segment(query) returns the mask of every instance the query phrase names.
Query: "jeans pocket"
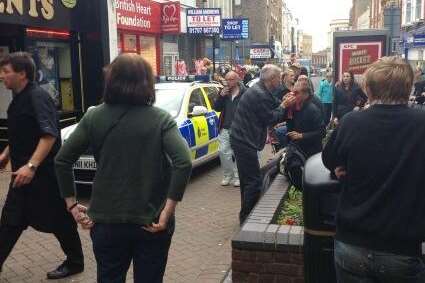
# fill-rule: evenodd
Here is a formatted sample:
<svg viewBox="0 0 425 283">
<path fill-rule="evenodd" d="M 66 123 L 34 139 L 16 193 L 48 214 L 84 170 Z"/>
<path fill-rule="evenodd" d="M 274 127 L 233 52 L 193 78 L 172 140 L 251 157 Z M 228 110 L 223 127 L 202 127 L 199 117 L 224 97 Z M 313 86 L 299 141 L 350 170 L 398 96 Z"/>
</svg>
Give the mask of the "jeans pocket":
<svg viewBox="0 0 425 283">
<path fill-rule="evenodd" d="M 337 241 L 335 241 L 335 246 L 334 253 L 335 263 L 341 268 L 345 270 L 355 274 L 359 274 L 366 273 L 368 269 L 367 257 L 364 253 L 362 248 L 350 245 Z"/>
<path fill-rule="evenodd" d="M 425 272 L 425 267 L 424 263 L 421 258 L 417 257 L 405 256 L 389 254 L 380 256 L 378 267 L 381 274 L 387 277 L 391 277 L 403 279 L 411 279 L 416 278 L 419 276 L 423 276 Z M 415 280 L 411 282 L 416 282 Z"/>
</svg>

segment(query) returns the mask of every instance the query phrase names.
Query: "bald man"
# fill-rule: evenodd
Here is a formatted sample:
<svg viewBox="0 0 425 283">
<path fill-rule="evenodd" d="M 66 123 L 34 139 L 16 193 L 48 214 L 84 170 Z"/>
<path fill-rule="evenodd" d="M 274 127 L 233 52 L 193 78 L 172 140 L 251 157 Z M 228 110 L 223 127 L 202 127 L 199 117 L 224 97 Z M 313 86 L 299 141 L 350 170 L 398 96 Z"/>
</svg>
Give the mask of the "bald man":
<svg viewBox="0 0 425 283">
<path fill-rule="evenodd" d="M 246 88 L 240 81 L 239 75 L 235 71 L 231 71 L 226 74 L 224 84 L 223 82 L 224 87 L 220 93 L 214 104 L 214 109 L 219 112 L 221 112 L 220 121 L 219 148 L 219 153 L 221 164 L 223 171 L 223 179 L 220 185 L 225 186 L 232 185 L 236 187 L 240 186 L 239 178 L 237 168 L 235 162 L 233 151 L 230 145 L 230 130 L 236 108 L 240 99 Z"/>
</svg>

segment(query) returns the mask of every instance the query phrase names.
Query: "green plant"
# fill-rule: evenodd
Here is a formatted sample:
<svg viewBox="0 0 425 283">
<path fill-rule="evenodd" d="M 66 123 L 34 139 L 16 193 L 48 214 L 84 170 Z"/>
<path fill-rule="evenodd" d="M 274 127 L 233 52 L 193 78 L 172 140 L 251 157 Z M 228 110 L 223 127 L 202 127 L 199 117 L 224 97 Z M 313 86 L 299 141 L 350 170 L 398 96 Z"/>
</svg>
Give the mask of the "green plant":
<svg viewBox="0 0 425 283">
<path fill-rule="evenodd" d="M 292 185 L 288 190 L 286 199 L 280 207 L 280 211 L 277 218 L 277 224 L 282 225 L 294 225 L 303 226 L 303 217 L 302 196 L 302 192 L 298 190 Z"/>
</svg>

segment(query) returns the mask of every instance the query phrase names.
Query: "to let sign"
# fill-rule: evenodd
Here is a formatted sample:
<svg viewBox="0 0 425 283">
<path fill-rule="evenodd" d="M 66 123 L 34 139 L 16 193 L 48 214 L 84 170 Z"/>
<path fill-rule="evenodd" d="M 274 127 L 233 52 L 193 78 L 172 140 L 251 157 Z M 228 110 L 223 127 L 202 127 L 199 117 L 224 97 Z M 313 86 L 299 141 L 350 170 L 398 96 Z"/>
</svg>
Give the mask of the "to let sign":
<svg viewBox="0 0 425 283">
<path fill-rule="evenodd" d="M 221 10 L 213 8 L 207 8 L 203 9 L 187 9 L 187 26 L 189 34 L 219 34 L 221 25 Z"/>
<path fill-rule="evenodd" d="M 366 69 L 373 63 L 383 56 L 383 46 L 382 42 L 369 42 L 347 43 L 340 43 L 339 74 L 339 78 L 343 78 L 342 77 L 343 72 L 351 71 L 354 75 L 359 74 L 357 75 L 363 74 Z"/>
<path fill-rule="evenodd" d="M 244 39 L 248 39 L 249 35 L 249 20 L 247 19 L 223 19 L 222 22 L 222 37 L 223 39 L 232 40 Z"/>
</svg>

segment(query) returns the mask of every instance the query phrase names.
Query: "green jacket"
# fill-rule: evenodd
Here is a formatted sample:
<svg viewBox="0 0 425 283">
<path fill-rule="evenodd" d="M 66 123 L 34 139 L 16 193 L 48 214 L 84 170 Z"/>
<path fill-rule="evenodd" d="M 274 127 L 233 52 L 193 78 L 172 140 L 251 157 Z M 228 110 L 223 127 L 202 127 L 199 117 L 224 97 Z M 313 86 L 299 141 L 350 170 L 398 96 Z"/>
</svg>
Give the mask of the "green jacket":
<svg viewBox="0 0 425 283">
<path fill-rule="evenodd" d="M 167 198 L 178 201 L 182 199 L 191 171 L 191 157 L 187 144 L 181 136 L 175 122 L 168 113 L 153 106 L 131 106 L 102 104 L 87 112 L 71 135 L 64 143 L 55 160 L 56 171 L 62 198 L 70 197 L 75 195 L 75 189 L 72 165 L 90 147 L 94 152 L 97 164 L 97 169 L 94 180 L 90 205 L 88 214 L 93 221 L 100 223 L 121 223 L 150 224 L 159 214 Z M 108 131 L 124 112 L 125 114 L 112 130 Z"/>
<path fill-rule="evenodd" d="M 334 86 L 332 82 L 330 83 L 325 79 L 324 79 L 320 81 L 319 91 L 318 89 L 317 95 L 320 99 L 322 103 L 327 104 L 332 104 L 333 100 L 333 94 Z"/>
</svg>

